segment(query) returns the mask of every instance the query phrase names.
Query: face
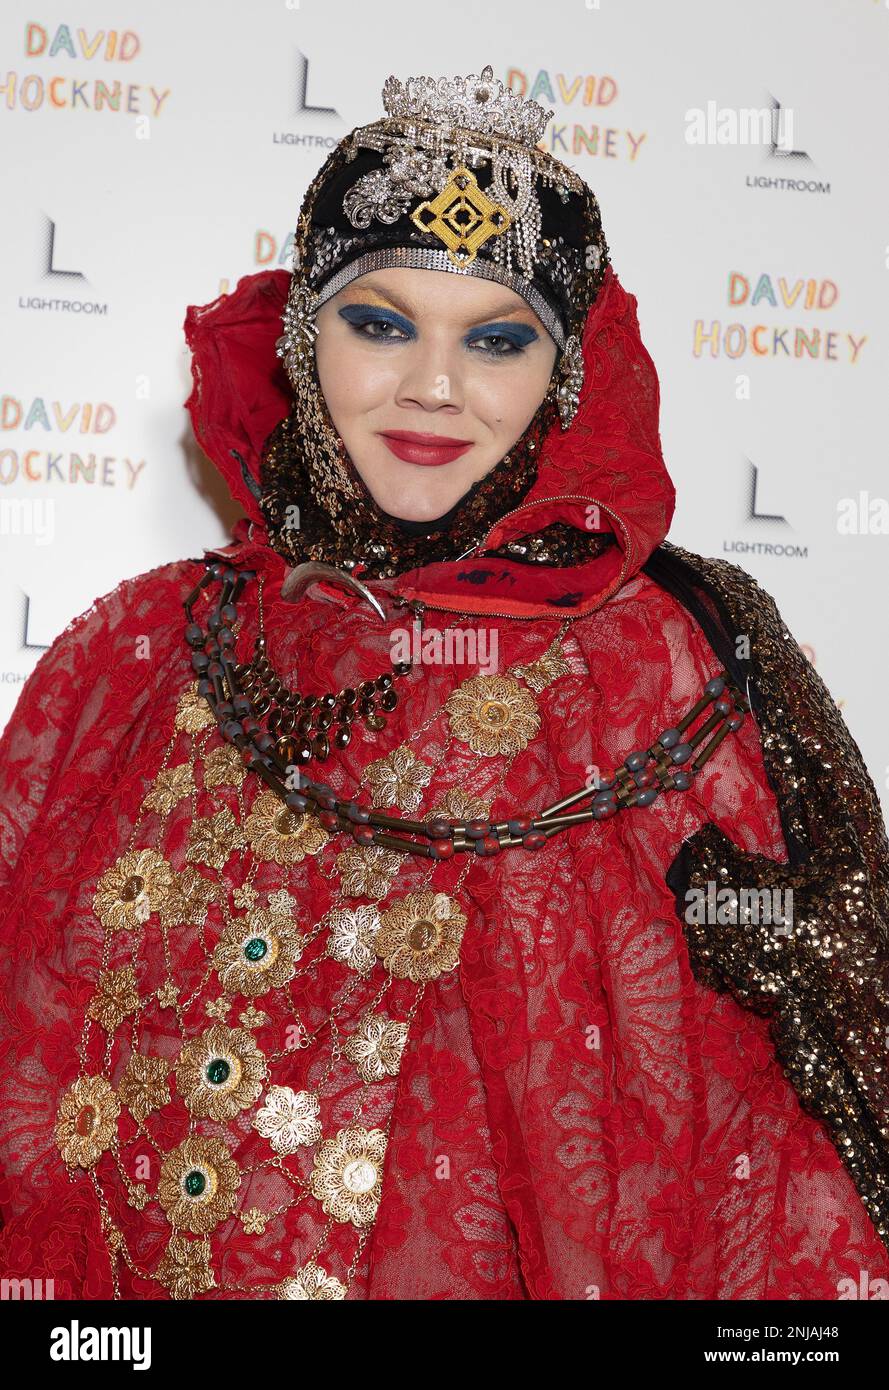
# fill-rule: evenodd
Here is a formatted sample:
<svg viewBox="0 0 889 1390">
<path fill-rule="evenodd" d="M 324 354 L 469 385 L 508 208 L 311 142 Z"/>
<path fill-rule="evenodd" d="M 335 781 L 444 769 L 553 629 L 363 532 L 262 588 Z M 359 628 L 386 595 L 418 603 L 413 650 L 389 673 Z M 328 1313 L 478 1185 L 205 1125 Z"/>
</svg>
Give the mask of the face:
<svg viewBox="0 0 889 1390">
<path fill-rule="evenodd" d="M 544 398 L 554 366 L 558 348 L 532 309 L 514 291 L 493 282 L 431 270 L 392 268 L 360 276 L 322 306 L 317 316 L 316 360 L 320 384 L 334 424 L 356 468 L 378 505 L 392 516 L 415 521 L 434 520 L 449 510 L 475 482 L 488 474 L 524 432 Z"/>
</svg>

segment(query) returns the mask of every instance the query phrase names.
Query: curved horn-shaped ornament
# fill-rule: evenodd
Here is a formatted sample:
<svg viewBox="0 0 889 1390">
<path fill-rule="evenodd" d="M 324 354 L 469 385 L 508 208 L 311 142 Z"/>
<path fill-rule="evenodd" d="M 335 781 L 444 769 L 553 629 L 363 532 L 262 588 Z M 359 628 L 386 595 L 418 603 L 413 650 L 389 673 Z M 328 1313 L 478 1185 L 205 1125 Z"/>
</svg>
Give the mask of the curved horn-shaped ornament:
<svg viewBox="0 0 889 1390">
<path fill-rule="evenodd" d="M 370 590 L 355 577 L 330 565 L 315 561 L 307 561 L 292 568 L 282 584 L 281 597 L 287 602 L 296 602 L 309 584 L 317 580 L 324 580 L 352 590 L 371 604 L 381 620 L 385 621 L 386 617 L 383 607 Z"/>
</svg>

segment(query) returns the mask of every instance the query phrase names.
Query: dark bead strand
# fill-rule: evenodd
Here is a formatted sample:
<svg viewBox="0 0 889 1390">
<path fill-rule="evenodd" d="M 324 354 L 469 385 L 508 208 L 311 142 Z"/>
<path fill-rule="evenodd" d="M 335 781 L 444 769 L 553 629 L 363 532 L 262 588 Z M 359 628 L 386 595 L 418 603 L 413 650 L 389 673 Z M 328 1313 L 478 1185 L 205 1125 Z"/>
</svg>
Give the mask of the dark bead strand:
<svg viewBox="0 0 889 1390">
<path fill-rule="evenodd" d="M 224 739 L 238 748 L 246 764 L 295 812 L 313 811 L 330 833 L 349 833 L 358 845 L 372 845 L 434 859 L 450 859 L 455 853 L 470 852 L 485 858 L 518 846 L 534 853 L 545 846 L 551 836 L 573 826 L 607 818 L 630 806 L 649 806 L 663 790 L 688 790 L 694 777 L 728 733 L 737 730 L 750 706 L 722 673 L 707 682 L 702 696 L 674 727 L 664 731 L 649 749 L 630 753 L 619 768 L 593 788 L 585 786 L 535 815 L 523 809 L 494 824 L 484 819 L 459 820 L 436 817 L 426 822 L 380 812 L 336 795 L 330 785 L 312 780 L 299 771 L 298 763 L 326 757 L 330 747 L 326 734 L 337 708 L 350 721 L 361 708 L 390 693 L 393 679 L 411 671 L 410 663 L 393 663 L 393 673 L 331 695 L 299 697 L 283 688 L 285 704 L 305 711 L 295 722 L 301 734 L 298 747 L 287 733 L 276 739 L 275 731 L 295 711 L 277 705 L 275 730 L 263 730 L 256 717 L 272 703 L 267 693 L 250 700 L 253 683 L 265 692 L 274 678 L 265 651 L 265 636 L 257 637 L 255 657 L 248 667 L 236 664 L 233 657 L 236 602 L 244 585 L 257 575 L 214 562 L 184 604 L 189 621 L 185 631 L 201 695 L 207 699 Z M 203 633 L 191 610 L 202 589 L 214 579 L 222 581 L 221 595 Z M 685 742 L 682 736 L 710 704 L 714 710 Z M 323 727 L 316 724 L 310 710 L 328 719 Z M 289 783 L 294 763 L 297 767 L 297 789 Z M 429 843 L 406 839 L 405 835 L 417 835 Z M 591 804 L 575 811 L 568 809 L 585 801 Z M 704 748 L 685 768 L 700 744 Z"/>
<path fill-rule="evenodd" d="M 407 675 L 413 668 L 410 662 L 392 663 L 391 671 L 360 684 L 357 690 L 349 687 L 336 693 L 329 692 L 320 697 L 292 691 L 277 677 L 267 657 L 265 634 L 256 637 L 253 660 L 237 668 L 244 693 L 261 692 L 253 707 L 259 715 L 268 715 L 267 725 L 271 734 L 279 734 L 280 753 L 290 762 L 304 763 L 313 759 L 324 761 L 329 755 L 331 746 L 343 749 L 351 742 L 353 721 L 359 716 L 368 730 L 377 731 L 387 726 L 387 715 L 397 707 L 398 694 L 392 687 L 395 678 Z M 288 741 L 295 727 L 300 736 L 298 742 Z M 417 611 L 424 606 L 415 603 Z"/>
</svg>

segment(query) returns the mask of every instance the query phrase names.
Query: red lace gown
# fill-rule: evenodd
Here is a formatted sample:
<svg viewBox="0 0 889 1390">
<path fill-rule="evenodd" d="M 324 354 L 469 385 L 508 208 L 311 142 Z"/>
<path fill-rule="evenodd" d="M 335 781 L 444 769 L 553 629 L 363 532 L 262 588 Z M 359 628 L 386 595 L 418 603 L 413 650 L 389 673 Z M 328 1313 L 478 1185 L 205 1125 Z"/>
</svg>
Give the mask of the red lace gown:
<svg viewBox="0 0 889 1390">
<path fill-rule="evenodd" d="M 400 1067 L 365 1122 L 391 1120 L 379 1213 L 348 1298 L 491 1299 L 835 1299 L 889 1277 L 889 1257 L 823 1126 L 804 1112 L 774 1057 L 765 1021 L 695 982 L 665 873 L 685 837 L 711 819 L 744 848 L 787 860 L 774 798 L 766 780 L 753 717 L 723 742 L 691 789 L 553 838 L 544 851 L 473 860 L 456 894 L 467 919 L 458 965 L 428 985 Z M 69 1181 L 54 1138 L 59 1099 L 78 1077 L 80 1029 L 101 968 L 104 933 L 92 907 L 98 878 L 124 850 L 141 811 L 140 845 L 153 843 L 143 801 L 172 738 L 171 767 L 185 759 L 189 735 L 173 731 L 177 703 L 193 682 L 181 603 L 204 569 L 189 559 L 125 582 L 73 623 L 40 660 L 0 741 L 2 904 L 0 1268 L 8 1275 L 55 1278 L 55 1297 L 110 1298 L 115 1286 L 94 1183 L 86 1172 Z M 427 665 L 407 678 L 386 729 L 334 752 L 321 773 L 337 792 L 351 793 L 367 765 L 406 743 L 433 769 L 420 814 L 456 787 L 468 798 L 493 798 L 492 815 L 549 804 L 675 724 L 719 667 L 694 619 L 639 570 L 668 528 L 674 500 L 658 442 L 658 378 L 639 337 L 635 303 L 611 271 L 584 338 L 588 383 L 573 429 L 553 432 L 527 503 L 488 536 L 489 546 L 560 517 L 585 526 L 592 503 L 619 546 L 571 575 L 501 561 L 439 565 L 372 585 L 378 594 L 420 594 L 434 604 L 427 625 L 495 611 L 501 671 L 538 661 L 570 614 L 562 649 L 567 668 L 539 692 L 540 732 L 511 762 L 447 740 L 446 698 L 475 668 Z M 257 507 L 229 450 L 237 447 L 255 473 L 258 447 L 288 406 L 273 351 L 288 276 L 266 271 L 186 319 L 196 381 L 189 404 L 198 437 L 247 511 L 225 558 L 264 574 L 270 653 L 281 674 L 311 672 L 310 690 L 336 689 L 387 669 L 389 629 L 352 593 L 316 582 L 294 607 L 278 597 L 286 566 L 268 545 Z M 324 1218 L 304 1204 L 250 1233 L 239 1214 L 281 1202 L 272 1174 L 260 1169 L 244 1181 L 235 1212 L 211 1233 L 214 1285 L 201 1296 L 226 1297 L 248 1284 L 267 1297 L 309 1257 Z M 107 1151 L 94 1170 L 112 1218 L 141 1269 L 156 1271 L 171 1230 L 157 1202 L 136 1210 Z M 286 870 L 299 924 L 317 922 L 333 900 L 343 836 Z M 219 983 L 205 980 L 196 929 L 171 933 L 174 975 L 190 995 L 187 1031 L 200 1033 Z M 181 870 L 191 817 L 238 805 L 236 790 L 200 783 L 175 809 L 157 848 Z M 171 1081 L 171 1099 L 146 1120 L 156 1153 L 168 1152 L 189 1133 L 189 1112 Z M 169 1009 L 141 1014 L 140 1051 L 174 1060 L 181 1041 Z M 342 982 L 342 967 L 328 960 L 297 1001 L 308 1017 L 323 1018 Z M 244 1170 L 260 1159 L 263 1141 L 247 1123 L 212 1125 Z M 355 1073 L 336 1067 L 324 1103 L 331 1124 L 346 1123 L 356 1091 Z M 265 996 L 256 1044 L 273 1053 L 293 1011 Z M 118 1289 L 123 1298 L 168 1298 L 168 1288 L 118 1263 Z M 119 1121 L 120 1155 L 131 1181 L 145 1146 L 125 1109 Z M 237 657 L 249 658 L 256 630 L 255 584 L 241 602 Z M 163 982 L 160 936 L 145 924 L 144 992 Z M 321 1263 L 342 1278 L 355 1232 L 339 1226 Z M 276 1062 L 272 1080 L 298 1088 L 307 1080 L 303 1053 Z M 428 869 L 409 859 L 393 881 L 400 894 L 427 880 Z M 125 1072 L 131 1044 L 124 1028 L 112 1047 L 112 1084 Z M 241 789 L 247 812 L 265 788 L 249 773 Z M 256 886 L 279 887 L 281 866 L 263 864 Z M 99 1070 L 104 1043 L 94 1027 L 88 1069 Z M 449 890 L 459 866 L 443 864 L 434 882 Z M 229 890 L 237 885 L 234 858 L 218 874 Z M 130 958 L 118 933 L 109 964 Z M 222 929 L 210 908 L 206 937 Z"/>
</svg>

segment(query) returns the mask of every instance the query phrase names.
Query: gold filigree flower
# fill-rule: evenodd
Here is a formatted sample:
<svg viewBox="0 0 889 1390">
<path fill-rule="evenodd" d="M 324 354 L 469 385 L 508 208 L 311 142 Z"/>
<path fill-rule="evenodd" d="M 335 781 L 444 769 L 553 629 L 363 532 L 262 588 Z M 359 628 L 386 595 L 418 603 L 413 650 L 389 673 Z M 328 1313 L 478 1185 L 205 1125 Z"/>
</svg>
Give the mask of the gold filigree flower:
<svg viewBox="0 0 889 1390">
<path fill-rule="evenodd" d="M 143 1124 L 150 1113 L 171 1101 L 167 1080 L 170 1064 L 166 1058 L 133 1052 L 130 1057 L 124 1074 L 120 1081 L 118 1089 L 121 1099 L 139 1123 Z"/>
<path fill-rule="evenodd" d="M 386 756 L 373 761 L 367 765 L 366 772 L 371 792 L 371 806 L 378 808 L 396 807 L 410 814 L 418 808 L 425 788 L 429 783 L 433 774 L 432 767 L 416 757 L 407 745 L 402 744 Z"/>
<path fill-rule="evenodd" d="M 246 766 L 237 748 L 227 744 L 211 749 L 203 758 L 203 778 L 205 787 L 231 786 L 238 787 L 242 785 L 246 775 Z"/>
<path fill-rule="evenodd" d="M 252 1003 L 239 1015 L 239 1020 L 244 1027 L 248 1029 L 255 1029 L 265 1026 L 269 1021 L 269 1017 L 265 1012 L 256 1009 Z"/>
<path fill-rule="evenodd" d="M 243 848 L 245 844 L 244 834 L 229 808 L 223 807 L 211 817 L 196 817 L 190 825 L 186 857 L 187 861 L 203 863 L 220 871 L 229 856 L 237 849 Z"/>
<path fill-rule="evenodd" d="M 178 802 L 190 793 L 194 788 L 191 766 L 188 762 L 164 769 L 157 774 L 154 784 L 144 799 L 143 804 L 144 808 L 166 814 L 172 810 Z"/>
<path fill-rule="evenodd" d="M 168 979 L 156 992 L 156 997 L 161 1008 L 174 1008 L 179 998 L 179 992 L 172 979 Z"/>
<path fill-rule="evenodd" d="M 342 1223 L 351 1222 L 358 1227 L 370 1225 L 375 1219 L 381 1196 L 383 1166 L 386 1148 L 386 1134 L 377 1128 L 369 1130 L 353 1125 L 341 1129 L 334 1138 L 323 1142 L 318 1149 L 309 1183 L 312 1194 L 321 1204 L 325 1214 Z"/>
<path fill-rule="evenodd" d="M 120 1102 L 116 1093 L 107 1080 L 100 1076 L 86 1076 L 78 1079 L 63 1095 L 58 1109 L 55 1130 L 56 1142 L 66 1166 L 91 1168 L 109 1147 L 116 1135 L 117 1120 L 120 1112 Z"/>
<path fill-rule="evenodd" d="M 485 756 L 512 755 L 523 750 L 539 729 L 540 720 L 535 696 L 511 677 L 500 675 L 483 676 L 479 675 L 465 680 L 449 697 L 444 706 L 450 717 L 450 725 L 453 736 L 470 747 L 472 751 Z"/>
<path fill-rule="evenodd" d="M 293 978 L 297 962 L 302 954 L 304 939 L 290 917 L 268 909 L 255 909 L 244 918 L 235 919 L 225 928 L 213 952 L 212 963 L 223 989 L 229 993 L 240 993 L 250 998 L 256 998 L 272 989 L 281 987 Z"/>
<path fill-rule="evenodd" d="M 241 1213 L 240 1220 L 245 1234 L 264 1234 L 269 1216 L 260 1209 L 255 1207 Z"/>
<path fill-rule="evenodd" d="M 560 642 L 557 638 L 538 659 L 527 665 L 515 665 L 508 668 L 508 673 L 522 679 L 538 694 L 563 675 L 570 673 L 571 669 Z"/>
<path fill-rule="evenodd" d="M 311 811 L 301 813 L 293 811 L 286 806 L 274 791 L 268 790 L 258 796 L 246 820 L 246 831 L 252 848 L 257 857 L 283 865 L 289 865 L 300 862 L 308 855 L 317 854 L 331 837 Z"/>
<path fill-rule="evenodd" d="M 88 1008 L 88 1015 L 100 1023 L 109 1034 L 113 1033 L 125 1017 L 138 1008 L 140 1001 L 134 966 L 127 966 L 116 969 L 101 971 L 95 993 Z"/>
<path fill-rule="evenodd" d="M 209 1266 L 211 1251 L 209 1238 L 205 1237 L 199 1240 L 191 1240 L 175 1232 L 169 1240 L 165 1254 L 156 1271 L 156 1278 L 170 1293 L 173 1300 L 187 1300 L 216 1287 L 215 1277 Z"/>
<path fill-rule="evenodd" d="M 384 965 L 396 978 L 409 979 L 416 983 L 433 980 L 443 973 L 456 967 L 467 918 L 455 900 L 445 893 L 426 892 L 412 893 L 394 903 L 382 916 L 380 928 L 375 938 L 375 948 Z"/>
<path fill-rule="evenodd" d="M 450 788 L 434 808 L 429 811 L 427 819 L 431 820 L 438 816 L 458 820 L 489 819 L 492 801 L 476 797 L 455 786 Z"/>
<path fill-rule="evenodd" d="M 191 1136 L 165 1156 L 161 1168 L 157 1197 L 172 1226 L 178 1230 L 186 1230 L 199 1235 L 206 1235 L 234 1212 L 241 1180 L 240 1170 L 221 1139 L 198 1136 Z"/>
<path fill-rule="evenodd" d="M 186 924 L 202 926 L 206 918 L 209 903 L 219 896 L 218 887 L 191 865 L 187 865 L 182 871 L 175 874 L 168 893 L 159 910 L 161 924 L 167 928 Z"/>
<path fill-rule="evenodd" d="M 376 961 L 375 936 L 380 926 L 380 916 L 375 906 L 362 905 L 349 909 L 343 908 L 331 910 L 326 919 L 329 925 L 328 954 L 363 976 L 371 971 Z"/>
<path fill-rule="evenodd" d="M 144 1210 L 148 1203 L 149 1199 L 149 1195 L 147 1187 L 142 1183 L 137 1183 L 129 1186 L 127 1201 L 129 1205 L 140 1211 Z"/>
<path fill-rule="evenodd" d="M 144 923 L 152 911 L 162 908 L 174 879 L 174 871 L 163 856 L 151 849 L 143 849 L 122 855 L 99 879 L 93 901 L 93 909 L 102 925 L 113 932 Z"/>
<path fill-rule="evenodd" d="M 296 906 L 296 899 L 286 890 L 281 888 L 267 897 L 267 903 L 269 911 L 290 918 Z"/>
<path fill-rule="evenodd" d="M 232 898 L 235 908 L 250 910 L 256 905 L 259 895 L 256 889 L 251 884 L 244 884 L 233 890 Z"/>
<path fill-rule="evenodd" d="M 223 995 L 214 1000 L 209 1001 L 205 1004 L 204 1009 L 208 1017 L 214 1018 L 221 1022 L 225 1022 L 231 1010 L 232 1005 L 231 1001 Z"/>
<path fill-rule="evenodd" d="M 216 720 L 205 698 L 198 694 L 197 680 L 178 699 L 174 725 L 176 730 L 194 734 L 216 726 Z"/>
<path fill-rule="evenodd" d="M 391 1020 L 384 1014 L 366 1017 L 360 1029 L 347 1040 L 343 1050 L 346 1057 L 355 1067 L 361 1079 L 365 1082 L 382 1081 L 387 1075 L 394 1076 L 398 1074 L 402 1053 L 408 1037 L 409 1025 L 404 1022 Z"/>
<path fill-rule="evenodd" d="M 321 1140 L 322 1130 L 319 1120 L 319 1101 L 317 1096 L 307 1091 L 296 1092 L 288 1086 L 272 1086 L 267 1093 L 265 1103 L 255 1116 L 254 1125 L 257 1131 L 269 1141 L 278 1154 L 292 1154 L 301 1146 L 312 1146 Z"/>
<path fill-rule="evenodd" d="M 232 1119 L 241 1111 L 253 1105 L 261 1093 L 267 1070 L 266 1060 L 248 1030 L 217 1024 L 183 1046 L 176 1064 L 176 1081 L 178 1090 L 192 1114 L 221 1121 Z"/>
<path fill-rule="evenodd" d="M 344 850 L 336 857 L 335 865 L 341 876 L 341 889 L 344 896 L 367 897 L 379 900 L 386 896 L 390 887 L 391 880 L 400 867 L 401 856 L 378 845 L 364 846 L 353 845 Z"/>
<path fill-rule="evenodd" d="M 290 1300 L 317 1300 L 322 1301 L 345 1300 L 347 1289 L 338 1279 L 328 1274 L 320 1265 L 310 1261 L 299 1269 L 296 1275 L 284 1279 L 279 1286 L 279 1298 Z"/>
</svg>

